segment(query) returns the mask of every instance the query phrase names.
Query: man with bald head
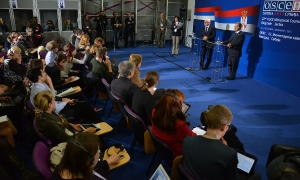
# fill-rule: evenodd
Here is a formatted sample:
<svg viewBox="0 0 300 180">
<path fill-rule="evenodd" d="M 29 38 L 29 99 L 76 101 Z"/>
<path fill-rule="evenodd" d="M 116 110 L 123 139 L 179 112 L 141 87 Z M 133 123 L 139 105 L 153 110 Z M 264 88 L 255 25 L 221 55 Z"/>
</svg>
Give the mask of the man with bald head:
<svg viewBox="0 0 300 180">
<path fill-rule="evenodd" d="M 210 21 L 211 20 L 207 19 L 205 20 L 204 21 L 204 25 L 201 29 L 200 34 L 200 39 L 202 39 L 202 48 L 200 60 L 200 70 L 207 70 L 211 62 L 213 50 L 214 44 L 210 43 L 215 41 L 214 40 L 216 35 L 216 31 L 215 27 L 210 25 Z M 206 54 L 207 54 L 207 60 L 205 65 L 204 62 Z"/>
</svg>

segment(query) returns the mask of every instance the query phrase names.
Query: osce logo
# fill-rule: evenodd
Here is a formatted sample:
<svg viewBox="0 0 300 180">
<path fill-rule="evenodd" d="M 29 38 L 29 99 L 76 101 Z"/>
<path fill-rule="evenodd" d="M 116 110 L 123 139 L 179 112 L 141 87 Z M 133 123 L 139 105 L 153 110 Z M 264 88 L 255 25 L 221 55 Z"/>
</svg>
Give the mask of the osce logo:
<svg viewBox="0 0 300 180">
<path fill-rule="evenodd" d="M 289 0 L 284 1 L 280 0 L 276 1 L 277 0 L 266 0 L 264 3 L 263 11 L 278 11 L 282 12 L 283 10 L 283 12 L 292 11 L 293 6 L 293 2 L 295 1 Z"/>
</svg>

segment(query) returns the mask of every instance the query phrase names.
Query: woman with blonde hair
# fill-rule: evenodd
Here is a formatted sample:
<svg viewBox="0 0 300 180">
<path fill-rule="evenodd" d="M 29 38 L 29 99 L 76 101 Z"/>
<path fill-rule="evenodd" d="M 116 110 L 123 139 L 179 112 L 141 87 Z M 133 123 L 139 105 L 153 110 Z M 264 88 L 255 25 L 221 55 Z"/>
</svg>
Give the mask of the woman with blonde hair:
<svg viewBox="0 0 300 180">
<path fill-rule="evenodd" d="M 182 155 L 182 145 L 183 141 L 186 136 L 197 136 L 193 131 L 189 129 L 189 123 L 186 119 L 186 117 L 182 111 L 182 104 L 184 101 L 184 96 L 182 92 L 176 89 L 168 89 L 164 94 L 160 100 L 156 105 L 153 110 L 152 117 L 152 130 L 154 135 L 158 138 L 164 142 L 172 149 L 174 157 Z"/>
<path fill-rule="evenodd" d="M 43 91 L 42 91 L 35 95 L 33 100 L 34 102 L 36 122 L 36 125 L 39 131 L 45 136 L 50 139 L 50 140 L 54 146 L 62 142 L 67 142 L 70 137 L 66 132 L 66 130 L 70 132 L 71 134 L 75 134 L 82 131 L 85 132 L 89 132 L 92 133 L 96 132 L 96 129 L 91 127 L 84 130 L 81 128 L 80 124 L 74 124 L 70 123 L 62 116 L 55 113 L 54 112 L 55 107 L 56 109 L 55 101 L 54 97 L 51 91 L 47 90 Z"/>
<path fill-rule="evenodd" d="M 71 24 L 71 19 L 69 18 L 67 18 L 64 23 L 63 30 L 64 31 L 72 31 L 74 28 L 72 22 Z"/>
<path fill-rule="evenodd" d="M 90 37 L 90 36 L 86 34 L 84 34 L 81 38 L 78 44 L 78 48 L 77 46 L 76 48 L 81 51 L 82 49 L 83 51 L 86 47 L 90 46 L 90 41 L 89 43 Z"/>
<path fill-rule="evenodd" d="M 142 56 L 139 54 L 131 54 L 129 60 L 130 61 L 135 63 L 135 65 L 134 74 L 132 78 L 132 82 L 138 86 L 139 87 L 141 87 L 143 84 L 142 80 L 140 78 L 140 72 L 139 70 L 141 66 L 142 60 Z"/>
</svg>

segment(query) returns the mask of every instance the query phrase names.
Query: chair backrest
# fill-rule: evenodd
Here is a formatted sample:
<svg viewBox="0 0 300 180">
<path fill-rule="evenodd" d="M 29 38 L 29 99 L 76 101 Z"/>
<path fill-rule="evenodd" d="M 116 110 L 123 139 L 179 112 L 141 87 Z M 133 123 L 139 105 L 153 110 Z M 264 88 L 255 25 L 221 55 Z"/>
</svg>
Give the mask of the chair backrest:
<svg viewBox="0 0 300 180">
<path fill-rule="evenodd" d="M 300 147 L 294 146 L 283 145 L 277 144 L 273 144 L 270 149 L 266 165 L 266 167 L 276 158 L 281 155 L 293 152 L 300 152 Z"/>
<path fill-rule="evenodd" d="M 39 131 L 36 125 L 36 118 L 34 118 L 33 123 L 33 127 L 38 136 L 45 142 L 49 149 L 53 147 L 53 146 L 52 142 Z"/>
<path fill-rule="evenodd" d="M 0 58 L 4 57 L 3 58 L 3 59 L 7 56 L 7 52 L 0 52 Z"/>
<path fill-rule="evenodd" d="M 40 141 L 36 143 L 35 146 L 33 150 L 32 159 L 33 157 L 33 163 L 37 172 L 42 176 L 44 180 L 50 180 L 52 175 L 51 171 L 50 170 L 50 164 L 49 160 L 50 156 L 50 151 L 48 147 L 42 142 L 40 142 Z"/>
<path fill-rule="evenodd" d="M 136 138 L 139 143 L 144 146 L 144 134 L 146 130 L 147 130 L 143 120 L 136 114 L 126 105 L 124 105 L 124 108 L 127 113 L 128 116 L 132 127 L 134 131 L 135 135 Z"/>
<path fill-rule="evenodd" d="M 125 101 L 116 95 L 112 92 L 111 93 L 111 94 L 114 99 L 117 103 L 119 108 L 123 115 L 123 116 L 127 116 L 127 113 L 125 109 L 124 110 L 124 105 L 127 105 Z"/>
<path fill-rule="evenodd" d="M 175 157 L 174 158 L 174 154 L 170 147 L 165 143 L 157 138 L 153 133 L 152 131 L 152 127 L 151 126 L 147 126 L 147 128 L 151 137 L 153 141 L 153 143 L 156 149 L 157 153 L 159 153 L 162 158 L 165 161 L 170 165 L 168 166 L 172 166 L 173 161 Z"/>
<path fill-rule="evenodd" d="M 39 52 L 40 56 L 41 59 L 45 59 L 45 58 L 47 54 L 48 53 L 44 50 L 42 50 Z"/>
<path fill-rule="evenodd" d="M 114 100 L 113 96 L 111 94 L 111 86 L 103 77 L 101 80 L 104 85 L 111 100 Z"/>
<path fill-rule="evenodd" d="M 181 180 L 193 180 L 195 179 L 191 177 L 185 170 L 183 166 L 183 163 L 181 162 L 177 164 L 177 168 L 180 179 Z"/>
</svg>

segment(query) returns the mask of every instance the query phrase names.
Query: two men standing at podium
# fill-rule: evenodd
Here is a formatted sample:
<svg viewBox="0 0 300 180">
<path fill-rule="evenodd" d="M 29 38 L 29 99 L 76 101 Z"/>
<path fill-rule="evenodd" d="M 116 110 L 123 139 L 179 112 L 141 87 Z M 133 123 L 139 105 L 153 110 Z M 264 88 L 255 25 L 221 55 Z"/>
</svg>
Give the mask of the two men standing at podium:
<svg viewBox="0 0 300 180">
<path fill-rule="evenodd" d="M 200 70 L 207 70 L 211 62 L 214 45 L 213 43 L 216 36 L 216 31 L 215 27 L 210 25 L 210 21 L 211 20 L 208 19 L 204 20 L 204 27 L 201 28 L 200 35 L 200 39 L 202 39 L 202 48 L 200 60 Z M 208 55 L 207 58 L 206 64 L 204 66 L 204 61 L 206 54 Z"/>
</svg>

